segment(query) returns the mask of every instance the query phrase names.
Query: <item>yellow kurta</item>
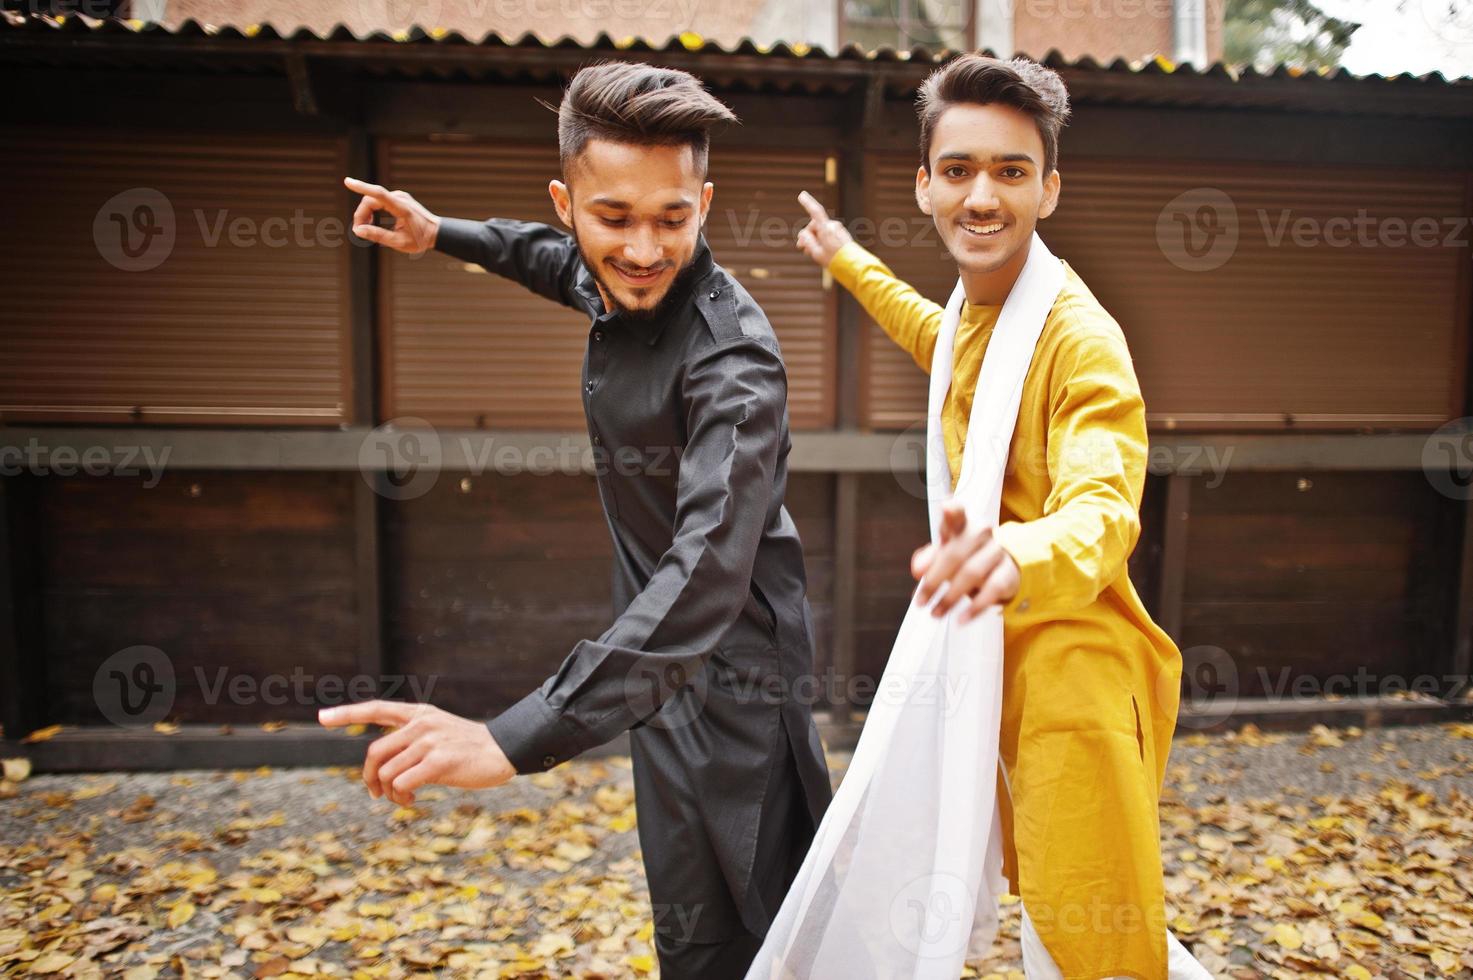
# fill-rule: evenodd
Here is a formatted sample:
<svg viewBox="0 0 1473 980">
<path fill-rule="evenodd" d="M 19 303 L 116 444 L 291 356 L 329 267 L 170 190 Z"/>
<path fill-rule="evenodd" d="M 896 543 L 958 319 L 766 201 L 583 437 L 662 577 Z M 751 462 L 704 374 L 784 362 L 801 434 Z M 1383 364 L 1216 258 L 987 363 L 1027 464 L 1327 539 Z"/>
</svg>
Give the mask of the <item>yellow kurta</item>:
<svg viewBox="0 0 1473 980">
<path fill-rule="evenodd" d="M 1148 448 L 1144 406 L 1123 332 L 1066 262 L 1065 284 L 1049 313 L 1025 381 L 1003 483 L 997 540 L 1021 570 L 1019 593 L 1004 605 L 1004 682 L 1000 754 L 1007 782 L 998 784 L 1003 813 L 1005 874 L 1065 978 L 1166 977 L 1165 913 L 1157 810 L 1178 709 L 1181 655 L 1173 641 L 1148 615 L 1127 573 L 1127 560 L 1137 541 Z M 875 256 L 852 242 L 838 251 L 829 268 L 897 344 L 929 372 L 944 309 L 901 281 Z M 958 476 L 980 367 L 1001 308 L 964 305 L 955 340 L 952 382 L 940 417 L 953 479 Z"/>
</svg>

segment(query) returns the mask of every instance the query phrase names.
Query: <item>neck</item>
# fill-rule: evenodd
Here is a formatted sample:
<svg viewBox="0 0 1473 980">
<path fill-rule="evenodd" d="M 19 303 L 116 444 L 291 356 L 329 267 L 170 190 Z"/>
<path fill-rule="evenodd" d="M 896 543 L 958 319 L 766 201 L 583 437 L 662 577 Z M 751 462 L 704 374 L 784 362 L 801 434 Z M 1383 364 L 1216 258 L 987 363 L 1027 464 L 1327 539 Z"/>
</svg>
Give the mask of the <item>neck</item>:
<svg viewBox="0 0 1473 980">
<path fill-rule="evenodd" d="M 1001 266 L 992 270 L 981 272 L 961 272 L 960 277 L 968 304 L 975 306 L 999 306 L 1005 302 L 1026 263 L 1031 246 L 1031 239 Z"/>
</svg>

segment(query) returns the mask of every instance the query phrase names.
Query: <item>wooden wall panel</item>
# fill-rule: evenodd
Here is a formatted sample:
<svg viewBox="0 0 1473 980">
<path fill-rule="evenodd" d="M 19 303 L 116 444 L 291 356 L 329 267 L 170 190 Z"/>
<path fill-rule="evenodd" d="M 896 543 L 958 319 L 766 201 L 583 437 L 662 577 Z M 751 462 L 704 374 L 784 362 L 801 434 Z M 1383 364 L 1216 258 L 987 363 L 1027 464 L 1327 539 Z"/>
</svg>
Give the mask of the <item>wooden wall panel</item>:
<svg viewBox="0 0 1473 980">
<path fill-rule="evenodd" d="M 171 720 L 202 723 L 244 723 L 315 719 L 315 702 L 272 705 L 259 698 L 207 700 L 206 690 L 224 669 L 229 677 L 244 675 L 254 691 L 270 675 L 349 678 L 356 673 L 352 501 L 354 473 L 175 472 L 148 488 L 143 477 L 85 476 L 41 479 L 38 500 L 41 547 L 40 584 L 44 650 L 27 652 L 47 659 L 46 703 L 50 723 L 105 724 L 93 695 L 93 678 L 103 660 L 126 647 L 156 646 L 171 660 L 176 690 Z"/>
<path fill-rule="evenodd" d="M 1437 672 L 1450 643 L 1451 597 L 1449 589 L 1459 517 L 1456 504 L 1436 492 L 1420 472 L 1386 473 L 1348 471 L 1312 473 L 1229 473 L 1217 487 L 1193 486 L 1183 607 L 1183 648 L 1200 645 L 1222 648 L 1233 659 L 1241 692 L 1252 697 L 1270 693 L 1282 669 L 1320 679 L 1361 668 L 1380 676 Z"/>
</svg>

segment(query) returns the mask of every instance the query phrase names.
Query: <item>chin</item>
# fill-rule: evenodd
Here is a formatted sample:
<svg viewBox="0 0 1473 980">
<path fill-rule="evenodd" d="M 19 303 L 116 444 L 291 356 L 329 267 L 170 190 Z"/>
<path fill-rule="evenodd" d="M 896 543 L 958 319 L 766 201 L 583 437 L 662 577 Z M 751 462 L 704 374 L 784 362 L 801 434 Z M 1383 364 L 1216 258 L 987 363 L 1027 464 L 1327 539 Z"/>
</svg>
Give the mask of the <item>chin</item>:
<svg viewBox="0 0 1473 980">
<path fill-rule="evenodd" d="M 990 247 L 981 248 L 969 239 L 961 239 L 952 254 L 960 270 L 975 273 L 984 273 L 996 271 L 1006 266 L 1024 247 L 1031 238 L 1010 239 L 989 243 Z"/>
</svg>

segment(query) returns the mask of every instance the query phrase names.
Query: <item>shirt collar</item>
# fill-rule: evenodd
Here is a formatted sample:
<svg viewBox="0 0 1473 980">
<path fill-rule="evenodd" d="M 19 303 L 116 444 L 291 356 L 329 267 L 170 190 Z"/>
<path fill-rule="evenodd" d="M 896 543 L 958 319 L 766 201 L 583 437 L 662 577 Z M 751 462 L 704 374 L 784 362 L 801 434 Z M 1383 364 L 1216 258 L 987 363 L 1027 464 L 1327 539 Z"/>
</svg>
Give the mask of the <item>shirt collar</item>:
<svg viewBox="0 0 1473 980">
<path fill-rule="evenodd" d="M 666 315 L 654 320 L 624 320 L 618 313 L 604 312 L 594 312 L 595 323 L 610 324 L 615 322 L 639 336 L 651 347 L 658 342 L 670 320 L 678 315 L 682 307 L 674 303 Z M 702 286 L 714 267 L 714 259 L 703 232 L 698 237 L 689 276 L 683 285 L 671 288 L 683 288 L 691 292 Z M 574 286 L 575 290 L 589 302 L 591 311 L 603 311 L 603 301 L 596 282 L 591 273 L 585 269 L 584 277 Z"/>
</svg>

